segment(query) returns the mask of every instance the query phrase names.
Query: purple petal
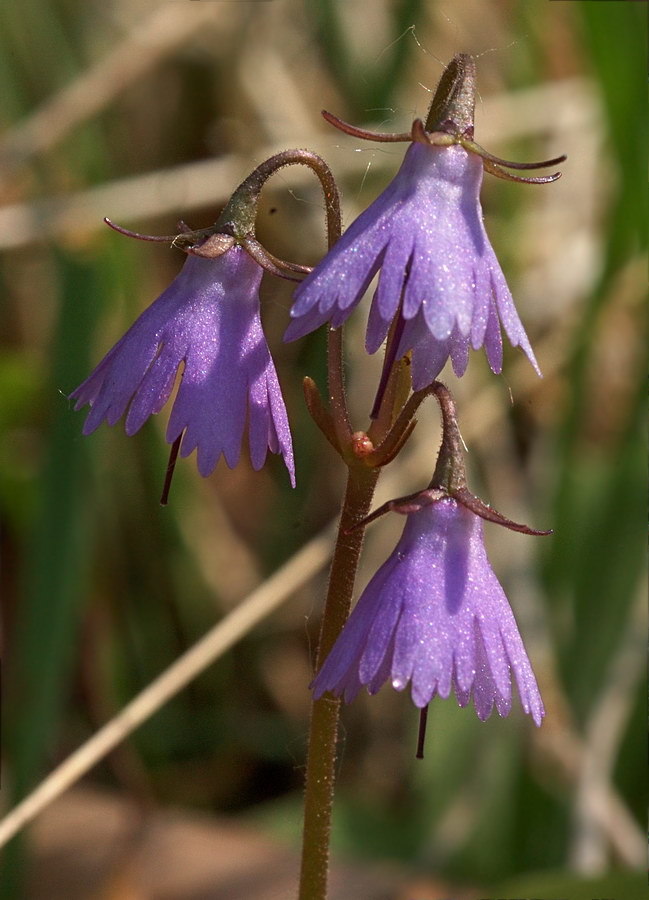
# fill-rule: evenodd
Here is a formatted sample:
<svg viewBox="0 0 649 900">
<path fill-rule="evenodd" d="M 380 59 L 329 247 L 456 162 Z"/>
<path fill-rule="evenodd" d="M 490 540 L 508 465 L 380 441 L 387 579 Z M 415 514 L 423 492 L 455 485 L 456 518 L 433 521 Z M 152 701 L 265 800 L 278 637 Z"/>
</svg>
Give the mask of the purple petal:
<svg viewBox="0 0 649 900">
<path fill-rule="evenodd" d="M 475 297 L 473 317 L 471 327 L 471 345 L 475 351 L 480 348 L 484 343 L 488 320 L 493 301 L 493 296 L 490 273 L 487 266 L 481 263 L 476 266 L 474 273 L 475 287 Z"/>
<path fill-rule="evenodd" d="M 412 235 L 395 233 L 388 244 L 382 263 L 381 272 L 377 291 L 372 302 L 372 307 L 377 306 L 382 318 L 389 320 L 393 318 L 397 310 L 406 278 L 407 269 L 414 251 Z"/>
<path fill-rule="evenodd" d="M 179 367 L 184 367 L 170 416 L 165 439 L 171 443 L 183 434 L 180 452 L 185 457 L 196 448 L 199 472 L 205 476 L 213 470 L 222 454 L 231 468 L 238 464 L 246 418 L 250 423 L 249 435 L 252 464 L 257 469 L 263 464 L 268 449 L 282 454 L 294 485 L 294 462 L 286 412 L 274 367 L 261 326 L 258 289 L 264 271 L 241 247 L 234 247 L 216 260 L 189 256 L 175 281 L 140 317 L 83 384 L 72 393 L 77 408 L 88 402 L 92 407 L 83 430 L 87 434 L 105 420 L 112 425 L 128 410 L 125 426 L 128 435 L 136 432 L 150 415 L 159 412 L 169 398 Z"/>
<path fill-rule="evenodd" d="M 370 309 L 366 333 L 365 347 L 368 353 L 373 354 L 382 344 L 386 338 L 390 327 L 391 322 L 391 318 L 383 319 L 378 302 L 372 302 Z M 407 350 L 398 356 L 404 356 Z"/>
<path fill-rule="evenodd" d="M 390 643 L 387 647 L 380 666 L 370 681 L 366 685 L 367 690 L 370 695 L 376 694 L 387 680 L 390 674 L 390 670 L 394 651 L 394 636 L 392 636 Z"/>
<path fill-rule="evenodd" d="M 397 354 L 398 358 L 404 356 L 412 347 L 412 382 L 414 391 L 423 389 L 434 381 L 441 371 L 449 357 L 451 340 L 439 341 L 430 334 L 425 326 L 420 323 L 424 315 L 420 312 L 416 318 L 405 323 L 404 329 Z"/>
<path fill-rule="evenodd" d="M 502 371 L 503 353 L 503 349 L 501 331 L 496 308 L 495 300 L 492 298 L 490 304 L 489 313 L 484 341 L 488 361 L 491 368 L 494 373 L 498 374 Z"/>
<path fill-rule="evenodd" d="M 161 350 L 144 376 L 137 391 L 130 404 L 125 423 L 125 430 L 127 435 L 131 436 L 139 430 L 150 415 L 158 413 L 166 403 L 169 398 L 176 377 L 178 366 L 178 361 L 169 345 L 165 345 Z"/>
<path fill-rule="evenodd" d="M 530 344 L 514 305 L 513 299 L 501 270 L 494 256 L 494 264 L 491 269 L 492 284 L 499 316 L 510 342 L 514 347 L 519 346 L 525 353 L 537 373 L 541 378 L 541 372 Z"/>
<path fill-rule="evenodd" d="M 319 311 L 317 306 L 303 315 L 292 320 L 287 327 L 283 340 L 289 342 L 296 340 L 305 336 L 328 322 L 330 318 L 329 311 L 323 313 Z"/>
<path fill-rule="evenodd" d="M 476 672 L 473 689 L 473 697 L 476 713 L 481 721 L 485 721 L 491 714 L 496 696 L 497 690 L 489 664 L 483 640 L 476 626 Z"/>
<path fill-rule="evenodd" d="M 464 336 L 456 333 L 453 337 L 450 350 L 450 355 L 454 372 L 457 377 L 462 377 L 465 372 L 468 365 L 469 349 L 469 339 L 468 335 Z"/>
<path fill-rule="evenodd" d="M 392 589 L 389 593 L 381 594 L 381 585 L 390 579 L 394 565 L 391 559 L 385 564 L 387 571 L 380 572 L 381 576 L 376 582 L 368 586 L 367 590 L 376 596 L 375 607 L 381 605 L 381 615 L 375 615 L 366 639 L 365 647 L 359 663 L 359 675 L 362 683 L 367 684 L 375 679 L 376 674 L 383 665 L 388 647 L 393 638 L 394 629 L 401 613 L 405 598 L 405 591 L 400 591 L 392 584 Z"/>
<path fill-rule="evenodd" d="M 376 618 L 382 619 L 376 612 L 382 611 L 381 602 L 382 585 L 391 578 L 393 563 L 389 559 L 371 581 L 353 610 L 338 639 L 312 683 L 315 699 L 319 698 L 326 690 L 338 694 L 349 673 L 358 674 L 359 664 L 366 646 L 368 636 Z M 391 611 L 396 605 L 388 600 Z"/>
</svg>

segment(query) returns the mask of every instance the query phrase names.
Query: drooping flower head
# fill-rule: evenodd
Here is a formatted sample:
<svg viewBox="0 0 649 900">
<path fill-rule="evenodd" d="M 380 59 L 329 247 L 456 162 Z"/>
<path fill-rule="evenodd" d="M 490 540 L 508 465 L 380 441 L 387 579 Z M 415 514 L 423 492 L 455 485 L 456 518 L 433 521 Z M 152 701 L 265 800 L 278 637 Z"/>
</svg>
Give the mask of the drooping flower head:
<svg viewBox="0 0 649 900">
<path fill-rule="evenodd" d="M 506 179 L 540 183 L 555 180 L 559 174 L 532 179 L 510 174 L 501 167 L 524 168 L 553 165 L 565 157 L 536 164 L 511 164 L 490 155 L 473 141 L 475 66 L 470 56 L 459 55 L 449 65 L 436 92 L 425 127 L 418 119 L 409 134 L 375 135 L 355 129 L 327 113 L 326 118 L 346 132 L 369 139 L 412 141 L 399 172 L 383 193 L 354 221 L 329 253 L 297 289 L 285 340 L 298 339 L 326 322 L 339 328 L 356 306 L 376 274 L 380 273 L 369 316 L 366 337 L 367 352 L 374 353 L 385 339 L 396 316 L 392 359 L 397 359 L 412 350 L 413 387 L 417 390 L 431 384 L 449 357 L 458 376 L 466 370 L 469 350 L 484 347 L 493 372 L 502 371 L 502 325 L 512 345 L 521 347 L 539 374 L 538 365 L 501 269 L 485 231 L 479 197 L 484 169 Z"/>
<path fill-rule="evenodd" d="M 523 708 L 539 726 L 545 712 L 535 678 L 507 598 L 487 558 L 483 538 L 482 518 L 526 534 L 548 534 L 511 521 L 470 493 L 467 487 L 460 434 L 453 402 L 448 390 L 437 381 L 430 387 L 441 407 L 444 434 L 434 475 L 427 490 L 388 502 L 360 524 L 364 524 L 391 510 L 408 516 L 404 531 L 394 551 L 370 581 L 311 685 L 316 700 L 328 691 L 350 703 L 364 685 L 372 695 L 388 680 L 399 692 L 409 686 L 413 703 L 423 710 L 436 695 L 447 699 L 453 690 L 461 707 L 467 705 L 472 697 L 478 717 L 484 721 L 495 707 L 501 716 L 508 716 L 512 703 L 512 673 Z"/>
<path fill-rule="evenodd" d="M 425 707 L 436 694 L 447 699 L 453 689 L 460 706 L 466 706 L 472 697 L 478 717 L 484 721 L 495 706 L 500 716 L 508 716 L 512 702 L 511 673 L 515 680 L 523 709 L 540 726 L 544 710 L 538 687 L 508 600 L 489 563 L 484 546 L 481 519 L 453 498 L 445 497 L 408 515 L 402 536 L 392 554 L 368 584 L 312 685 L 315 700 L 328 691 L 350 703 L 364 685 L 372 695 L 388 680 L 399 692 L 410 685 L 412 701 L 418 707 Z"/>
<path fill-rule="evenodd" d="M 89 435 L 104 421 L 113 426 L 126 412 L 125 428 L 128 435 L 136 433 L 151 415 L 159 412 L 169 399 L 180 366 L 183 371 L 167 427 L 166 440 L 172 444 L 182 436 L 180 455 L 187 456 L 196 449 L 199 472 L 205 477 L 212 472 L 222 454 L 230 468 L 238 465 L 244 429 L 248 425 L 250 458 L 254 469 L 262 468 L 268 451 L 282 454 L 293 485 L 295 477 L 292 443 L 287 415 L 277 375 L 262 328 L 260 316 L 259 287 L 264 269 L 231 237 L 226 250 L 213 258 L 189 254 L 180 273 L 162 295 L 142 314 L 81 385 L 69 395 L 76 401 L 75 410 L 89 403 L 91 407 L 82 432 Z"/>
<path fill-rule="evenodd" d="M 83 429 L 85 435 L 95 430 L 103 420 L 113 425 L 126 412 L 126 434 L 134 434 L 149 416 L 160 411 L 170 397 L 178 372 L 182 370 L 165 437 L 172 446 L 161 502 L 166 502 L 177 453 L 187 456 L 196 448 L 199 470 L 204 477 L 212 471 L 222 455 L 230 468 L 239 462 L 244 431 L 247 424 L 252 468 L 261 469 L 269 450 L 282 455 L 294 487 L 295 473 L 291 436 L 284 401 L 260 319 L 259 287 L 264 271 L 295 281 L 295 273 L 306 274 L 310 267 L 277 259 L 258 242 L 254 231 L 260 192 L 270 176 L 286 165 L 306 165 L 317 175 L 324 194 L 330 245 L 340 233 L 339 195 L 331 172 L 323 159 L 308 150 L 288 149 L 263 160 L 235 190 L 214 225 L 194 232 L 180 221 L 177 235 L 155 237 L 130 231 L 105 220 L 114 229 L 128 236 L 151 241 L 170 241 L 189 255 L 183 268 L 172 284 L 140 317 L 91 374 L 70 396 L 78 409 L 87 403 L 92 407 Z"/>
</svg>

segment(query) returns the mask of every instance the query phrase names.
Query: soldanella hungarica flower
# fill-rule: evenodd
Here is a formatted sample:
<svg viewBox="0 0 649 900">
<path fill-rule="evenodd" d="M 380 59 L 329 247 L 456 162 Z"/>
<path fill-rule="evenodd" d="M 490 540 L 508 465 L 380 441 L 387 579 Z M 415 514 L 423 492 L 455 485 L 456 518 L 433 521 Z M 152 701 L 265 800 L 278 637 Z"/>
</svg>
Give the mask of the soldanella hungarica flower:
<svg viewBox="0 0 649 900">
<path fill-rule="evenodd" d="M 394 332 L 387 364 L 412 350 L 412 381 L 416 391 L 431 383 L 449 358 L 458 377 L 466 370 L 470 348 L 484 347 L 493 372 L 502 371 L 501 324 L 512 346 L 520 346 L 540 375 L 540 370 L 500 266 L 485 231 L 479 196 L 484 170 L 507 179 L 529 183 L 543 183 L 555 180 L 559 174 L 528 179 L 506 170 L 552 166 L 566 157 L 530 164 L 501 161 L 478 146 L 473 139 L 475 91 L 475 65 L 471 57 L 461 54 L 446 68 L 425 125 L 418 119 L 409 134 L 375 134 L 358 130 L 327 113 L 326 118 L 347 133 L 374 141 L 412 141 L 400 169 L 383 193 L 350 226 L 339 241 L 297 289 L 286 340 L 297 339 L 325 323 L 337 328 L 346 320 L 379 272 L 378 284 L 372 300 L 366 334 L 366 349 L 372 354 L 382 345 L 394 321 Z"/>
<path fill-rule="evenodd" d="M 259 288 L 264 271 L 296 281 L 295 274 L 310 271 L 307 267 L 277 259 L 258 242 L 255 233 L 257 207 L 262 188 L 269 177 L 281 167 L 298 164 L 308 166 L 320 180 L 324 192 L 329 234 L 338 235 L 340 218 L 337 189 L 331 172 L 323 159 L 307 150 L 285 150 L 265 160 L 236 188 L 214 225 L 194 232 L 180 221 L 178 234 L 156 237 L 133 232 L 105 220 L 112 228 L 131 237 L 151 241 L 169 242 L 188 253 L 182 270 L 160 297 L 142 314 L 85 381 L 70 394 L 77 410 L 88 403 L 91 408 L 84 426 L 84 435 L 92 432 L 104 421 L 113 426 L 125 413 L 125 431 L 132 436 L 150 416 L 159 412 L 169 400 L 178 377 L 178 387 L 166 431 L 166 439 L 172 446 L 161 502 L 165 503 L 177 454 L 187 456 L 196 450 L 199 471 L 204 477 L 211 473 L 222 455 L 230 468 L 238 464 L 246 428 L 252 468 L 261 469 L 269 451 L 281 455 L 295 487 L 295 469 L 290 428 L 281 389 L 260 319 Z"/>
<path fill-rule="evenodd" d="M 539 726 L 545 712 L 535 678 L 507 598 L 488 561 L 484 545 L 481 518 L 452 497 L 443 497 L 408 514 L 404 531 L 394 551 L 366 587 L 329 656 L 312 684 L 316 700 L 328 691 L 350 703 L 364 685 L 372 695 L 388 680 L 397 691 L 410 687 L 413 704 L 424 708 L 436 694 L 447 699 L 453 689 L 460 706 L 466 706 L 472 697 L 479 719 L 487 719 L 495 705 L 500 716 L 507 716 L 511 710 L 513 673 L 523 709 Z"/>
<path fill-rule="evenodd" d="M 539 689 L 507 598 L 487 558 L 483 537 L 482 518 L 526 534 L 546 534 L 512 522 L 474 496 L 467 488 L 462 449 L 454 405 L 447 389 L 437 381 L 433 386 L 443 417 L 443 440 L 432 481 L 426 490 L 388 503 L 365 521 L 391 510 L 407 515 L 404 531 L 394 551 L 369 582 L 332 649 L 312 683 L 315 699 L 328 691 L 350 703 L 364 685 L 374 695 L 387 680 L 399 692 L 409 687 L 414 706 L 425 708 L 436 695 L 447 699 L 453 689 L 460 706 L 466 706 L 472 697 L 478 717 L 485 720 L 495 708 L 502 717 L 511 712 L 513 675 L 523 709 L 539 727 L 545 712 Z"/>
<path fill-rule="evenodd" d="M 232 240 L 229 249 L 213 258 L 189 254 L 178 277 L 138 319 L 71 396 L 78 409 L 88 403 L 91 407 L 83 429 L 84 435 L 92 432 L 104 421 L 113 426 L 126 412 L 125 429 L 128 436 L 136 433 L 151 415 L 159 412 L 168 401 L 180 366 L 183 373 L 166 429 L 166 440 L 171 444 L 181 438 L 180 455 L 187 456 L 196 449 L 198 468 L 203 477 L 213 471 L 222 454 L 230 468 L 239 463 L 244 427 L 248 425 L 250 459 L 254 470 L 263 467 L 268 450 L 282 455 L 294 485 L 295 476 L 291 434 L 281 390 L 260 320 L 259 287 L 264 270 L 249 254 Z"/>
</svg>

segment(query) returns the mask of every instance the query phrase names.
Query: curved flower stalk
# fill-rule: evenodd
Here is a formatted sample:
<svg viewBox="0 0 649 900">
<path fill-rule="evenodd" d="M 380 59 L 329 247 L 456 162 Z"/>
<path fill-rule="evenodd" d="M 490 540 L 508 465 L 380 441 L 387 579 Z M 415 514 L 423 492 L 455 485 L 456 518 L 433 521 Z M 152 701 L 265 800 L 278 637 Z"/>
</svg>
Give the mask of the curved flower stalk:
<svg viewBox="0 0 649 900">
<path fill-rule="evenodd" d="M 328 691 L 350 703 L 364 685 L 372 695 L 389 679 L 395 690 L 403 690 L 410 684 L 413 704 L 423 709 L 436 694 L 446 699 L 453 689 L 460 706 L 466 706 L 472 697 L 478 717 L 485 721 L 495 706 L 500 716 L 508 716 L 512 702 L 511 672 L 515 679 L 522 707 L 539 727 L 545 712 L 538 687 L 508 600 L 488 561 L 484 545 L 481 519 L 452 497 L 444 497 L 410 514 L 395 550 L 366 587 L 336 643 L 312 684 L 315 699 Z"/>
<path fill-rule="evenodd" d="M 502 371 L 501 324 L 511 344 L 522 348 L 539 375 L 539 367 L 484 227 L 479 195 L 484 169 L 500 177 L 518 181 L 540 183 L 555 180 L 560 174 L 531 178 L 508 173 L 503 167 L 518 169 L 554 165 L 565 157 L 532 164 L 519 164 L 497 159 L 473 141 L 473 113 L 475 93 L 475 67 L 472 58 L 461 54 L 450 63 L 440 83 L 425 126 L 417 119 L 410 134 L 378 135 L 360 131 L 326 113 L 325 118 L 348 133 L 367 139 L 412 141 L 398 174 L 377 200 L 356 219 L 325 258 L 296 290 L 286 341 L 298 338 L 326 323 L 339 328 L 359 302 L 375 275 L 380 272 L 378 285 L 372 301 L 366 335 L 366 349 L 373 354 L 385 340 L 393 320 L 397 317 L 389 363 L 412 350 L 413 388 L 418 391 L 432 382 L 449 358 L 458 377 L 466 370 L 470 348 L 484 347 L 493 372 Z"/>
<path fill-rule="evenodd" d="M 69 396 L 76 401 L 75 410 L 89 403 L 91 407 L 82 432 L 89 435 L 104 421 L 113 426 L 126 412 L 125 433 L 134 435 L 151 415 L 159 412 L 168 401 L 180 366 L 184 369 L 167 428 L 166 439 L 170 444 L 182 438 L 179 453 L 185 458 L 196 448 L 199 473 L 205 477 L 212 472 L 222 454 L 231 469 L 239 462 L 244 426 L 248 423 L 250 457 L 254 470 L 263 467 L 268 450 L 282 455 L 294 486 L 295 472 L 290 430 L 282 393 L 260 320 L 259 287 L 264 269 L 230 237 L 230 248 L 213 259 L 190 254 L 177 278 L 137 320 L 99 364 L 92 374 Z"/>
</svg>

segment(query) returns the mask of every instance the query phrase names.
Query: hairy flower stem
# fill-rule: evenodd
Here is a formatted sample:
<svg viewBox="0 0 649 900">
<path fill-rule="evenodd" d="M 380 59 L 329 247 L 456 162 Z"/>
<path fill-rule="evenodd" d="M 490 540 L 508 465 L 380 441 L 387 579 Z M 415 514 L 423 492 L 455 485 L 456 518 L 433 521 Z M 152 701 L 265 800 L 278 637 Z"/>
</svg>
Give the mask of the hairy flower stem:
<svg viewBox="0 0 649 900">
<path fill-rule="evenodd" d="M 352 433 L 345 392 L 342 327 L 328 330 L 327 355 L 329 411 L 339 449 L 347 460 L 348 478 L 331 568 L 317 651 L 316 666 L 317 670 L 330 651 L 348 618 L 364 532 L 363 528 L 349 533 L 368 514 L 379 472 L 349 455 Z M 329 852 L 335 776 L 335 767 L 340 701 L 323 697 L 312 705 L 306 766 L 303 841 L 299 894 L 300 900 L 326 900 L 329 863 Z M 308 164 L 320 180 L 325 198 L 328 246 L 330 250 L 339 238 L 342 230 L 339 197 L 336 185 L 327 167 L 314 153 L 287 158 L 286 162 Z"/>
<path fill-rule="evenodd" d="M 330 410 L 337 439 L 341 450 L 349 446 L 351 439 L 352 431 L 347 404 L 344 382 L 343 331 L 342 327 L 337 329 L 329 328 L 327 335 L 327 351 L 328 387 Z"/>
<path fill-rule="evenodd" d="M 333 174 L 323 159 L 313 152 L 301 149 L 289 149 L 276 154 L 263 162 L 239 185 L 220 215 L 217 226 L 225 228 L 240 239 L 254 233 L 257 206 L 262 189 L 268 179 L 280 169 L 290 165 L 304 165 L 310 168 L 319 179 L 324 195 L 328 242 L 330 248 L 340 236 L 341 230 L 340 206 L 339 195 Z"/>
<path fill-rule="evenodd" d="M 325 900 L 327 893 L 330 837 L 335 775 L 336 750 L 340 705 L 341 701 L 327 696 L 313 703 L 311 717 L 306 771 L 305 802 L 302 859 L 299 893 L 299 900 Z M 379 473 L 378 469 L 370 468 L 360 462 L 352 462 L 349 467 L 347 484 L 332 563 L 320 634 L 316 664 L 317 670 L 329 653 L 349 614 L 356 573 L 362 545 L 364 528 L 349 531 L 368 514 Z"/>
</svg>

